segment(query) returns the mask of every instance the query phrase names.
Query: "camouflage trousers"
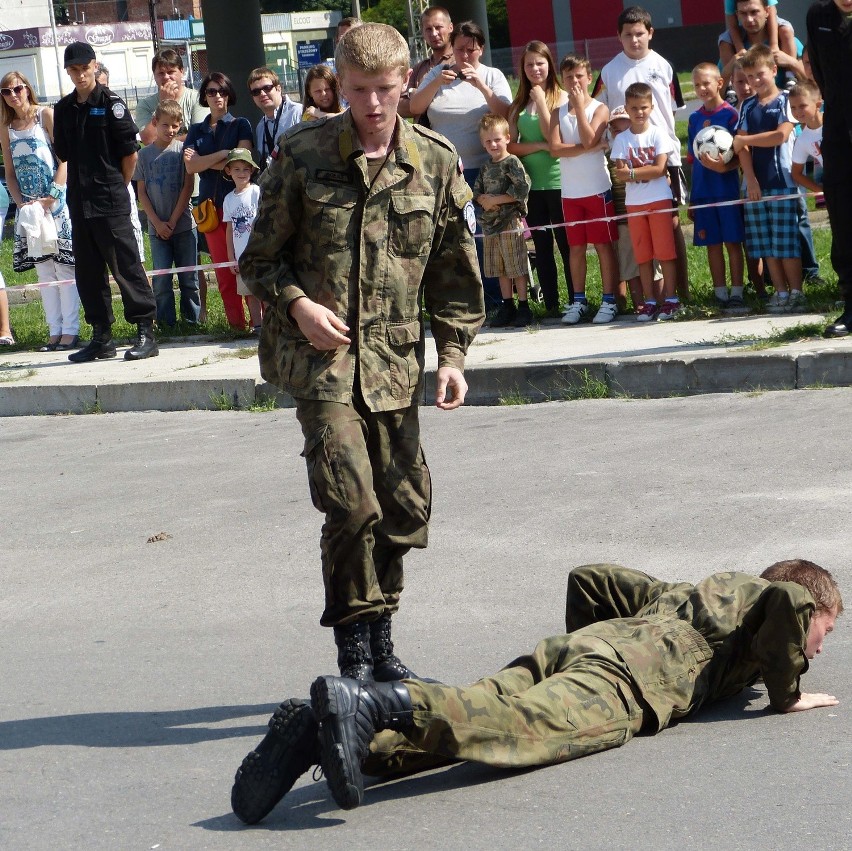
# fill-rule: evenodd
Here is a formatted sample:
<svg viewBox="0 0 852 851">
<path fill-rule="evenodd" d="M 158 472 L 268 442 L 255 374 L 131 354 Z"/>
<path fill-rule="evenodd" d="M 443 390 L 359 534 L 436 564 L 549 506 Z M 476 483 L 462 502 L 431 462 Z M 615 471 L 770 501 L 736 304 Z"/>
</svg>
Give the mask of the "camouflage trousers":
<svg viewBox="0 0 852 851">
<path fill-rule="evenodd" d="M 566 598 L 566 631 L 570 632 L 592 624 L 615 618 L 628 618 L 669 594 L 677 591 L 687 595 L 693 588 L 687 583 L 669 583 L 661 581 L 645 573 L 613 564 L 590 564 L 575 568 L 569 573 Z"/>
<path fill-rule="evenodd" d="M 573 634 L 556 636 L 541 641 L 530 655 L 522 656 L 494 676 L 483 679 L 466 688 L 406 680 L 414 709 L 414 729 L 402 735 L 385 731 L 375 737 L 362 769 L 367 774 L 383 775 L 421 770 L 455 759 L 472 760 L 500 767 L 527 767 L 558 763 L 622 745 L 642 729 L 645 709 L 636 692 L 630 670 L 610 643 L 587 631 Z"/>
<path fill-rule="evenodd" d="M 426 547 L 431 506 L 431 480 L 421 447 L 417 404 L 395 412 L 369 412 L 358 392 L 352 404 L 297 399 L 297 414 L 305 439 L 304 452 L 313 506 L 326 515 L 321 534 L 321 555 L 326 604 L 320 623 L 325 626 L 345 625 L 361 620 L 373 620 L 384 613 L 396 613 L 403 588 L 403 558 L 409 549 Z"/>
</svg>

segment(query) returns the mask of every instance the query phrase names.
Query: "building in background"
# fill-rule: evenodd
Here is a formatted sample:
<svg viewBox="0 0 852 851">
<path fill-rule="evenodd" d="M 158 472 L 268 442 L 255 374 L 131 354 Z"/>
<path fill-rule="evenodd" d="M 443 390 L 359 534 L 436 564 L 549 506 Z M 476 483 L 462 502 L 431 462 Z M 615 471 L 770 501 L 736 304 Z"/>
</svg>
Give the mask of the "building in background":
<svg viewBox="0 0 852 851">
<path fill-rule="evenodd" d="M 149 0 L 62 0 L 55 4 L 58 24 L 111 24 L 117 22 L 129 22 L 150 21 L 150 9 Z M 202 18 L 201 0 L 155 0 L 154 5 L 155 16 L 159 20 Z M 41 0 L 43 6 L 46 0 Z"/>
<path fill-rule="evenodd" d="M 62 66 L 62 57 L 66 46 L 75 41 L 83 41 L 92 45 L 98 57 L 110 69 L 110 86 L 118 91 L 135 86 L 141 87 L 146 95 L 153 85 L 150 65 L 153 54 L 150 23 L 145 22 L 86 25 L 57 26 L 55 43 L 52 29 L 48 26 L 12 30 L 0 34 L 0 76 L 12 70 L 19 70 L 28 77 L 42 100 L 53 102 L 73 88 Z"/>
<path fill-rule="evenodd" d="M 151 71 L 153 47 L 147 0 L 130 0 L 126 3 L 100 2 L 76 3 L 76 12 L 90 21 L 85 24 L 57 25 L 56 40 L 48 19 L 36 25 L 0 31 L 0 76 L 11 70 L 19 70 L 29 78 L 42 101 L 54 102 L 73 88 L 62 67 L 62 56 L 65 46 L 75 41 L 83 41 L 92 45 L 98 57 L 110 70 L 110 86 L 133 105 L 137 99 L 153 91 L 155 87 Z M 315 64 L 332 57 L 336 27 L 342 15 L 338 10 L 261 16 L 266 63 L 278 73 L 288 91 L 299 92 L 299 64 Z M 188 85 L 196 88 L 208 70 L 203 20 L 194 16 L 164 18 L 160 17 L 166 8 L 187 9 L 201 5 L 197 0 L 175 0 L 174 4 L 161 0 L 157 4 L 157 30 L 161 46 L 170 46 L 183 55 Z M 113 14 L 126 10 L 136 13 L 144 6 L 145 16 L 122 22 L 92 23 L 90 12 L 101 5 L 110 7 Z M 43 18 L 49 17 L 42 2 Z"/>
<path fill-rule="evenodd" d="M 622 49 L 617 39 L 617 19 L 623 8 L 639 4 L 651 13 L 655 31 L 651 46 L 679 70 L 689 70 L 700 61 L 714 61 L 718 58 L 717 37 L 725 28 L 722 0 L 643 0 L 636 4 L 629 0 L 506 0 L 513 55 L 494 62 L 501 67 L 516 68 L 518 55 L 524 44 L 533 39 L 541 40 L 556 48 L 557 60 L 571 51 L 587 55 L 596 71 Z M 791 21 L 799 37 L 803 37 L 805 13 L 812 0 L 781 0 L 778 14 Z"/>
</svg>

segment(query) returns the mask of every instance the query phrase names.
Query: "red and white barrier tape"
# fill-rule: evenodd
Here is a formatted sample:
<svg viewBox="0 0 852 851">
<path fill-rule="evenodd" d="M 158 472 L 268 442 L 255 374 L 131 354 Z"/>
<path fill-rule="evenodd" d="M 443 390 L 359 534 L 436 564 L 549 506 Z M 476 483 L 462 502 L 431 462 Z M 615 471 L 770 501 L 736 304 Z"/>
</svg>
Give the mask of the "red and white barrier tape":
<svg viewBox="0 0 852 851">
<path fill-rule="evenodd" d="M 667 208 L 645 212 L 641 211 L 614 216 L 600 217 L 572 222 L 525 227 L 523 233 L 542 230 L 547 230 L 605 222 L 620 222 L 632 217 L 667 214 Z M 823 193 L 794 193 L 785 195 L 771 195 L 755 201 L 747 199 L 738 199 L 695 205 L 680 205 L 688 210 L 694 210 L 732 206 L 743 206 L 747 204 L 797 199 L 809 195 L 819 195 Z M 229 262 L 222 262 L 148 271 L 145 274 L 150 278 L 159 275 L 171 275 L 181 272 L 214 270 L 220 268 L 230 268 L 233 264 Z M 36 292 L 49 287 L 75 284 L 77 280 L 73 278 L 60 280 L 15 286 L 15 292 Z M 208 279 L 208 288 L 218 288 L 218 282 L 213 282 Z M 671 211 L 672 215 L 680 208 L 672 207 Z M 476 238 L 482 238 L 483 234 L 475 234 Z M 507 232 L 520 232 L 516 230 Z M 114 280 L 111 275 L 109 280 Z"/>
</svg>

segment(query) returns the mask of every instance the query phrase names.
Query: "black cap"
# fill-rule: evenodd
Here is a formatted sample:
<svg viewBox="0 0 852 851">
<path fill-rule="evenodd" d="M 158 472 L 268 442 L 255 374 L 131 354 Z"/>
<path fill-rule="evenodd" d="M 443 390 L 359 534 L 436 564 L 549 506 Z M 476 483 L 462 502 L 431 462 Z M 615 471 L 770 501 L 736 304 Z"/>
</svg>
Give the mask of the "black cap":
<svg viewBox="0 0 852 851">
<path fill-rule="evenodd" d="M 97 58 L 93 47 L 87 43 L 78 41 L 72 43 L 67 46 L 64 52 L 64 69 L 72 65 L 85 65 Z"/>
</svg>

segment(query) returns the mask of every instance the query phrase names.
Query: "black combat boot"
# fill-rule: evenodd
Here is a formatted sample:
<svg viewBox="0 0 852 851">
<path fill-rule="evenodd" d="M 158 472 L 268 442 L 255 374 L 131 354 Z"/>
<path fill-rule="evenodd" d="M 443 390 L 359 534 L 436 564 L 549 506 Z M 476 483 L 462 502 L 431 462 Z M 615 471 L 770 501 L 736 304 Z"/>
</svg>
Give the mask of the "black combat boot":
<svg viewBox="0 0 852 851">
<path fill-rule="evenodd" d="M 131 349 L 125 351 L 124 360 L 138 360 L 158 356 L 159 350 L 154 335 L 154 323 L 151 321 L 137 323 L 138 332 L 136 341 Z"/>
<path fill-rule="evenodd" d="M 246 824 L 255 824 L 267 815 L 289 791 L 299 777 L 320 761 L 320 749 L 318 737 L 318 725 L 310 703 L 297 699 L 291 699 L 283 702 L 268 721 L 269 731 L 259 745 L 245 757 L 236 773 L 231 795 L 231 803 L 234 814 Z"/>
<path fill-rule="evenodd" d="M 341 676 L 353 679 L 367 681 L 373 679 L 373 661 L 370 649 L 370 625 L 366 622 L 358 622 L 344 626 L 338 626 L 334 627 L 335 642 L 338 648 L 337 661 Z"/>
<path fill-rule="evenodd" d="M 107 359 L 116 357 L 116 348 L 112 338 L 110 325 L 93 325 L 92 338 L 85 347 L 74 352 L 68 356 L 68 360 L 75 363 L 89 362 L 98 359 Z"/>
<path fill-rule="evenodd" d="M 375 733 L 387 729 L 403 732 L 411 728 L 413 721 L 413 708 L 407 687 L 401 682 L 386 683 L 364 682 L 330 676 L 317 678 L 310 689 L 315 714 L 320 725 L 321 764 L 334 800 L 343 809 L 354 809 L 362 803 L 364 787 L 361 763 L 368 752 L 370 743 Z"/>
<path fill-rule="evenodd" d="M 373 661 L 373 676 L 375 680 L 385 682 L 406 679 L 418 679 L 417 675 L 406 666 L 394 653 L 394 647 L 391 637 L 391 614 L 384 614 L 377 620 L 369 624 L 370 634 L 370 648 Z"/>
<path fill-rule="evenodd" d="M 840 287 L 840 291 L 845 300 L 843 313 L 832 323 L 827 326 L 824 332 L 824 337 L 829 338 L 833 338 L 844 337 L 852 333 L 852 285 L 845 284 L 841 282 Z"/>
</svg>

